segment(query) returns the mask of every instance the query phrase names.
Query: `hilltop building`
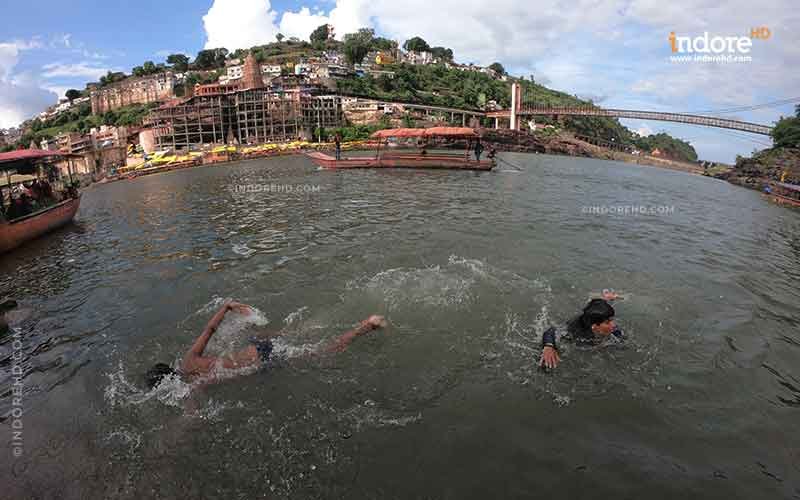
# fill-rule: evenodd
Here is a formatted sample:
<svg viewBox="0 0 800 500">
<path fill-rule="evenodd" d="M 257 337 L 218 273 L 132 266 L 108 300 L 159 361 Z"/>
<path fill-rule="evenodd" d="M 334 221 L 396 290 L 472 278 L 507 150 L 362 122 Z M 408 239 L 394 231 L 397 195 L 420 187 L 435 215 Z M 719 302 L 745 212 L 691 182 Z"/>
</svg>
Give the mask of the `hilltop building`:
<svg viewBox="0 0 800 500">
<path fill-rule="evenodd" d="M 144 104 L 168 100 L 175 97 L 175 89 L 176 79 L 174 74 L 170 71 L 142 77 L 131 78 L 103 87 L 96 87 L 90 91 L 90 98 L 93 114 L 99 114 L 133 104 Z"/>
</svg>

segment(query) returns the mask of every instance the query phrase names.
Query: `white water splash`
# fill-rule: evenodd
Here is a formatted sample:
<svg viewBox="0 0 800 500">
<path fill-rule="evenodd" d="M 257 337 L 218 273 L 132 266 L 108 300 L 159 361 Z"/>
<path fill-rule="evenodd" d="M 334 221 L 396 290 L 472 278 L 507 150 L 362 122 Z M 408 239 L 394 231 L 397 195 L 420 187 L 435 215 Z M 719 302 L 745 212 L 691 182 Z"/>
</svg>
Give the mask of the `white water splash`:
<svg viewBox="0 0 800 500">
<path fill-rule="evenodd" d="M 242 256 L 246 258 L 256 253 L 256 250 L 250 248 L 245 244 L 233 244 L 232 251 L 238 255 Z"/>
</svg>

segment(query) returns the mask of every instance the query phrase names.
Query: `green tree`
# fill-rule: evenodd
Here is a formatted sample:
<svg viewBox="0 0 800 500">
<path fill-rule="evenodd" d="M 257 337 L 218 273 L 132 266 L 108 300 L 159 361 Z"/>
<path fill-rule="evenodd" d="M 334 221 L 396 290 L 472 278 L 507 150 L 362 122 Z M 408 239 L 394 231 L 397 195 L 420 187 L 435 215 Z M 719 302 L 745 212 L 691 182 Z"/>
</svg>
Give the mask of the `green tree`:
<svg viewBox="0 0 800 500">
<path fill-rule="evenodd" d="M 783 147 L 800 148 L 800 116 L 784 118 L 782 118 L 770 132 L 776 147 Z"/>
<path fill-rule="evenodd" d="M 309 38 L 312 45 L 315 49 L 320 50 L 324 49 L 324 48 L 329 36 L 329 28 L 328 24 L 324 24 L 317 27 L 311 34 Z"/>
<path fill-rule="evenodd" d="M 224 67 L 225 61 L 228 54 L 228 50 L 224 48 L 217 48 L 213 49 L 207 49 L 199 51 L 194 62 L 194 66 L 198 69 L 214 69 Z"/>
<path fill-rule="evenodd" d="M 166 62 L 171 65 L 175 71 L 182 72 L 186 71 L 188 69 L 189 59 L 187 55 L 181 54 L 172 54 L 166 57 Z"/>
<path fill-rule="evenodd" d="M 133 68 L 132 69 L 132 75 L 136 77 L 140 77 L 145 75 L 145 71 L 143 67 L 144 66 L 137 66 Z"/>
<path fill-rule="evenodd" d="M 374 30 L 367 28 L 363 28 L 354 33 L 345 34 L 343 49 L 347 61 L 351 64 L 360 64 L 371 48 L 374 37 Z"/>
<path fill-rule="evenodd" d="M 800 117 L 800 104 L 797 104 L 795 110 L 796 108 L 796 115 L 799 119 Z"/>
<path fill-rule="evenodd" d="M 81 98 L 82 92 L 76 89 L 70 89 L 65 92 L 65 97 L 71 101 L 75 99 Z"/>
<path fill-rule="evenodd" d="M 278 33 L 276 36 L 276 39 L 278 43 L 281 43 L 282 41 L 285 37 L 282 33 Z"/>
<path fill-rule="evenodd" d="M 413 37 L 405 42 L 403 46 L 404 50 L 408 52 L 412 51 L 417 52 L 426 52 L 431 50 L 430 47 L 426 41 L 420 37 Z"/>
<path fill-rule="evenodd" d="M 143 63 L 142 67 L 144 71 L 145 74 L 152 74 L 157 72 L 158 70 L 156 66 L 153 61 L 147 61 Z"/>
<path fill-rule="evenodd" d="M 372 49 L 380 51 L 393 51 L 398 48 L 398 44 L 396 41 L 381 37 L 375 37 L 372 42 Z"/>
<path fill-rule="evenodd" d="M 494 71 L 499 75 L 505 75 L 506 73 L 505 69 L 502 64 L 498 62 L 494 62 L 494 63 L 488 66 L 488 68 Z"/>
<path fill-rule="evenodd" d="M 435 58 L 438 58 L 443 60 L 452 62 L 454 57 L 452 49 L 438 46 L 437 47 L 433 47 L 429 50 Z"/>
</svg>

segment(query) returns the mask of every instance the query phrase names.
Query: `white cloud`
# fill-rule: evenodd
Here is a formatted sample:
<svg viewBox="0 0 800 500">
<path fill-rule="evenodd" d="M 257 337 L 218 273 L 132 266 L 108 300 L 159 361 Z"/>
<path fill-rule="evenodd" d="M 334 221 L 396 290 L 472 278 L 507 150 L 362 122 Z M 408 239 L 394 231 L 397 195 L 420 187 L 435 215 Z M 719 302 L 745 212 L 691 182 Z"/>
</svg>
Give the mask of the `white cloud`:
<svg viewBox="0 0 800 500">
<path fill-rule="evenodd" d="M 90 63 L 86 62 L 67 64 L 63 63 L 52 63 L 44 65 L 42 75 L 47 78 L 65 77 L 72 78 L 83 78 L 91 80 L 97 80 L 103 75 L 107 74 L 110 68 L 94 66 Z"/>
<path fill-rule="evenodd" d="M 637 129 L 635 130 L 638 135 L 645 137 L 643 136 L 648 136 L 653 134 L 653 131 L 647 124 L 641 123 Z"/>
<path fill-rule="evenodd" d="M 297 12 L 286 11 L 282 16 L 279 29 L 281 33 L 288 37 L 296 37 L 300 39 L 308 39 L 311 33 L 315 29 L 319 26 L 325 24 L 329 24 L 330 20 L 328 16 L 319 13 L 313 14 L 307 7 L 303 7 Z"/>
<path fill-rule="evenodd" d="M 51 104 L 56 100 L 56 96 L 50 91 L 40 88 L 36 85 L 31 85 L 26 75 L 14 75 L 14 70 L 17 65 L 21 52 L 34 49 L 41 48 L 41 43 L 37 38 L 29 41 L 0 42 L 0 128 L 6 128 L 13 127 Z"/>
<path fill-rule="evenodd" d="M 75 88 L 74 86 L 62 85 L 43 85 L 42 88 L 57 95 L 59 99 L 64 98 L 67 90 Z"/>
<path fill-rule="evenodd" d="M 6 81 L 0 81 L 0 128 L 8 128 L 17 126 L 20 123 L 41 111 L 46 107 L 56 101 L 56 95 L 50 91 L 39 88 L 19 85 Z"/>
<path fill-rule="evenodd" d="M 178 54 L 188 55 L 187 51 L 179 50 L 162 49 L 155 52 L 156 57 L 165 58 L 169 56 L 169 55 Z"/>
<path fill-rule="evenodd" d="M 213 4 L 203 19 L 204 26 L 207 37 L 205 48 L 213 48 L 224 47 L 230 50 L 249 47 L 274 41 L 278 32 L 275 22 L 276 12 L 272 10 L 269 0 L 215 0 Z"/>
</svg>

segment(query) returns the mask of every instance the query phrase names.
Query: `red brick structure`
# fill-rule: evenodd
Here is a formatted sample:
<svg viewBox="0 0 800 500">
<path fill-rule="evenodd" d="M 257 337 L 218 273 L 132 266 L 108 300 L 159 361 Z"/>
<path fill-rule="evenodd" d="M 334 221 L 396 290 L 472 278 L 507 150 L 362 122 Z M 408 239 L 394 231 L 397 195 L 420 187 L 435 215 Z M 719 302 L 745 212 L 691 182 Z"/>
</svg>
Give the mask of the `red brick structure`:
<svg viewBox="0 0 800 500">
<path fill-rule="evenodd" d="M 243 74 L 240 87 L 242 90 L 257 89 L 264 87 L 260 64 L 256 60 L 251 52 L 246 58 L 243 67 Z"/>
</svg>

